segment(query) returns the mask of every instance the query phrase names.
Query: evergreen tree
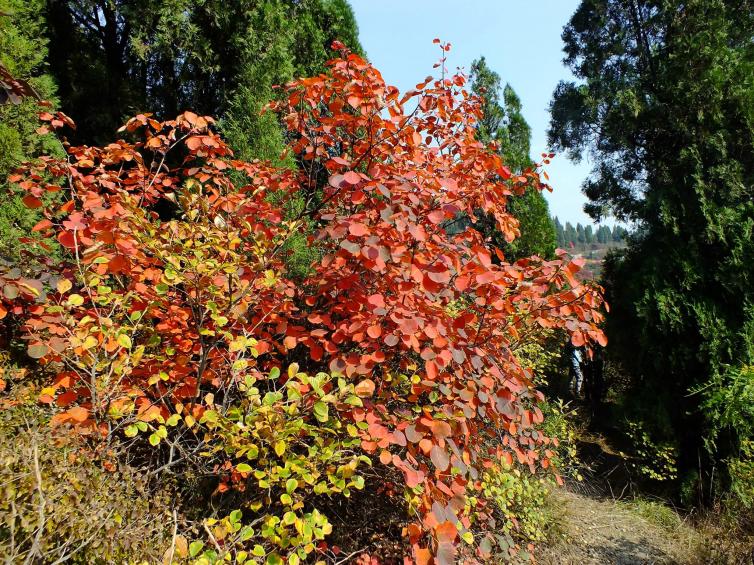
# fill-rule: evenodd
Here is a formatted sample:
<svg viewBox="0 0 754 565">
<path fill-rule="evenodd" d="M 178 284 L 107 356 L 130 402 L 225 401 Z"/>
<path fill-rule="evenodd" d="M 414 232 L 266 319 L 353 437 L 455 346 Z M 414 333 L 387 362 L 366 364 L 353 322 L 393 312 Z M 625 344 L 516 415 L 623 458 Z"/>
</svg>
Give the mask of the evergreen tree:
<svg viewBox="0 0 754 565">
<path fill-rule="evenodd" d="M 577 231 L 570 222 L 566 222 L 565 231 L 565 239 L 566 245 L 570 246 L 574 246 L 577 241 Z"/>
<path fill-rule="evenodd" d="M 611 232 L 609 227 L 603 225 L 598 228 L 597 233 L 597 241 L 601 244 L 607 244 L 611 239 Z"/>
<path fill-rule="evenodd" d="M 565 233 L 564 228 L 557 217 L 555 217 L 554 222 L 556 234 L 556 240 L 558 248 L 563 248 L 565 245 Z"/>
<path fill-rule="evenodd" d="M 506 84 L 503 89 L 503 100 L 500 99 L 501 77 L 487 65 L 485 57 L 473 61 L 471 68 L 471 90 L 482 98 L 483 116 L 478 128 L 478 138 L 485 142 L 496 141 L 506 164 L 511 170 L 520 172 L 533 166 L 530 154 L 531 129 L 521 113 L 521 102 L 512 87 Z M 512 243 L 506 243 L 492 223 L 483 218 L 478 227 L 491 239 L 494 245 L 502 249 L 510 260 L 536 255 L 548 258 L 553 256 L 556 245 L 555 227 L 550 217 L 548 204 L 539 190 L 529 187 L 523 195 L 509 199 L 509 211 L 519 220 L 520 237 Z"/>
<path fill-rule="evenodd" d="M 186 109 L 223 118 L 223 127 L 233 146 L 245 157 L 276 158 L 283 146 L 281 130 L 271 114 L 260 115 L 261 107 L 273 97 L 273 85 L 285 83 L 295 76 L 317 74 L 331 55 L 329 45 L 337 38 L 357 52 L 361 52 L 355 18 L 346 0 L 235 0 L 231 2 L 215 0 L 165 2 L 118 0 L 103 2 L 95 0 L 48 0 L 48 18 L 51 42 L 51 68 L 59 83 L 62 106 L 77 122 L 77 141 L 94 142 L 108 139 L 126 117 L 139 112 L 153 112 L 162 118 L 169 118 Z"/>
<path fill-rule="evenodd" d="M 585 241 L 586 244 L 592 244 L 594 241 L 594 236 L 593 229 L 591 225 L 587 225 L 584 229 L 584 233 Z"/>
<path fill-rule="evenodd" d="M 580 223 L 577 223 L 576 229 L 577 235 L 577 239 L 578 243 L 583 244 L 586 242 L 584 226 Z"/>
<path fill-rule="evenodd" d="M 591 202 L 586 209 L 596 220 L 608 213 L 639 226 L 625 253 L 610 260 L 605 279 L 611 311 L 608 324 L 609 353 L 633 375 L 635 388 L 626 400 L 645 421 L 656 441 L 669 440 L 679 448 L 681 470 L 711 469 L 713 462 L 704 460 L 703 437 L 713 446 L 716 428 L 729 416 L 701 408 L 705 398 L 726 392 L 728 369 L 754 363 L 754 136 L 754 6 L 750 0 L 583 0 L 564 31 L 566 62 L 580 81 L 559 84 L 552 103 L 551 141 L 555 149 L 568 151 L 576 159 L 589 149 L 596 166 L 584 189 Z M 717 443 L 711 457 L 721 459 L 739 450 L 743 439 L 735 426 L 727 425 L 727 441 Z M 624 239 L 626 230 L 615 227 L 612 234 L 613 241 Z"/>
<path fill-rule="evenodd" d="M 40 125 L 37 115 L 40 110 L 36 99 L 26 97 L 18 105 L 8 101 L 0 106 L 0 192 L 3 196 L 0 206 L 0 259 L 17 260 L 20 252 L 18 238 L 29 234 L 38 217 L 22 204 L 18 196 L 9 197 L 10 188 L 6 180 L 9 173 L 22 162 L 43 153 L 59 153 L 59 146 L 51 135 L 40 136 L 35 132 Z M 0 63 L 15 78 L 27 81 L 42 98 L 55 103 L 55 86 L 46 66 L 47 43 L 44 32 L 44 0 L 0 0 Z"/>
</svg>

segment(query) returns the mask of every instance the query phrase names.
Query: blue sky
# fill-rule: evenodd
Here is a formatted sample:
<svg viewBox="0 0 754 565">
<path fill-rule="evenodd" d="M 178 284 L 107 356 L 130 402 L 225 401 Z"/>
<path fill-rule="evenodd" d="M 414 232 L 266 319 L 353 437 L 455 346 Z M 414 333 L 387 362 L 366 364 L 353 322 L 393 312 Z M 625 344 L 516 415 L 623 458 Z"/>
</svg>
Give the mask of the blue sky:
<svg viewBox="0 0 754 565">
<path fill-rule="evenodd" d="M 491 68 L 515 89 L 522 101 L 524 115 L 532 129 L 532 156 L 536 158 L 547 149 L 546 132 L 549 121 L 548 105 L 555 87 L 559 81 L 573 78 L 570 72 L 561 62 L 563 57 L 561 35 L 563 27 L 577 7 L 577 0 L 410 0 L 351 0 L 359 27 L 361 41 L 372 63 L 381 70 L 386 81 L 405 91 L 436 71 L 431 68 L 441 55 L 438 46 L 431 42 L 436 36 L 452 44 L 447 66 L 451 70 L 461 66 L 468 73 L 471 62 L 481 55 L 485 56 Z M 591 223 L 583 211 L 584 198 L 580 186 L 592 168 L 586 160 L 576 164 L 558 155 L 547 168 L 554 193 L 546 194 L 552 214 L 564 221 Z"/>
</svg>

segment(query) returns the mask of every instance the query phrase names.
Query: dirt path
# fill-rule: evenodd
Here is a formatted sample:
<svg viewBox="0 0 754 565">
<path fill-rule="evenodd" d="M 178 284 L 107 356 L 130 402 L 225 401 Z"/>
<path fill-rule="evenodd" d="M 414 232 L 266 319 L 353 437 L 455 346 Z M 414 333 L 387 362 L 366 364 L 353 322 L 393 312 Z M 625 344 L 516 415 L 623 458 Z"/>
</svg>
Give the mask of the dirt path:
<svg viewBox="0 0 754 565">
<path fill-rule="evenodd" d="M 698 562 L 698 539 L 693 530 L 681 521 L 660 524 L 646 518 L 628 504 L 607 500 L 599 500 L 571 492 L 561 491 L 557 495 L 557 503 L 563 507 L 562 539 L 547 549 L 538 561 L 546 565 L 590 565 L 681 564 L 688 565 Z"/>
</svg>

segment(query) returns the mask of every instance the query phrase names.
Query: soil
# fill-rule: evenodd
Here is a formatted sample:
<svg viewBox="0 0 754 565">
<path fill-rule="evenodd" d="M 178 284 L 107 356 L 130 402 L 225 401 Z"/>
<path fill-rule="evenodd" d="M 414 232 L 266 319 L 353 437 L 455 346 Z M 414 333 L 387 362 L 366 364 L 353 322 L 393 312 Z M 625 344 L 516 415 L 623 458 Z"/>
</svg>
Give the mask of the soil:
<svg viewBox="0 0 754 565">
<path fill-rule="evenodd" d="M 698 537 L 690 526 L 681 523 L 671 529 L 652 522 L 625 505 L 608 498 L 599 499 L 563 489 L 554 495 L 558 505 L 562 506 L 562 533 L 556 543 L 543 549 L 537 562 L 544 565 L 599 565 L 680 564 L 687 565 L 701 563 L 699 553 L 700 549 Z"/>
</svg>

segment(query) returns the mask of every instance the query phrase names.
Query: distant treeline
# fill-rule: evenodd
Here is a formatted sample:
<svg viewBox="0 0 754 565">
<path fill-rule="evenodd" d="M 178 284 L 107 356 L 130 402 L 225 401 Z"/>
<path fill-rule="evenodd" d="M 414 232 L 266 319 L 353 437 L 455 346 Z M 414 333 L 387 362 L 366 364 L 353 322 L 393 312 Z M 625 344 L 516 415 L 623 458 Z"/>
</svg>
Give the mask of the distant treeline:
<svg viewBox="0 0 754 565">
<path fill-rule="evenodd" d="M 628 232 L 625 228 L 615 225 L 611 228 L 605 225 L 598 226 L 596 230 L 590 225 L 584 226 L 578 222 L 575 227 L 569 221 L 563 226 L 557 217 L 553 217 L 553 222 L 555 226 L 557 246 L 562 248 L 597 243 L 606 245 L 611 243 L 622 244 L 626 239 Z"/>
</svg>

